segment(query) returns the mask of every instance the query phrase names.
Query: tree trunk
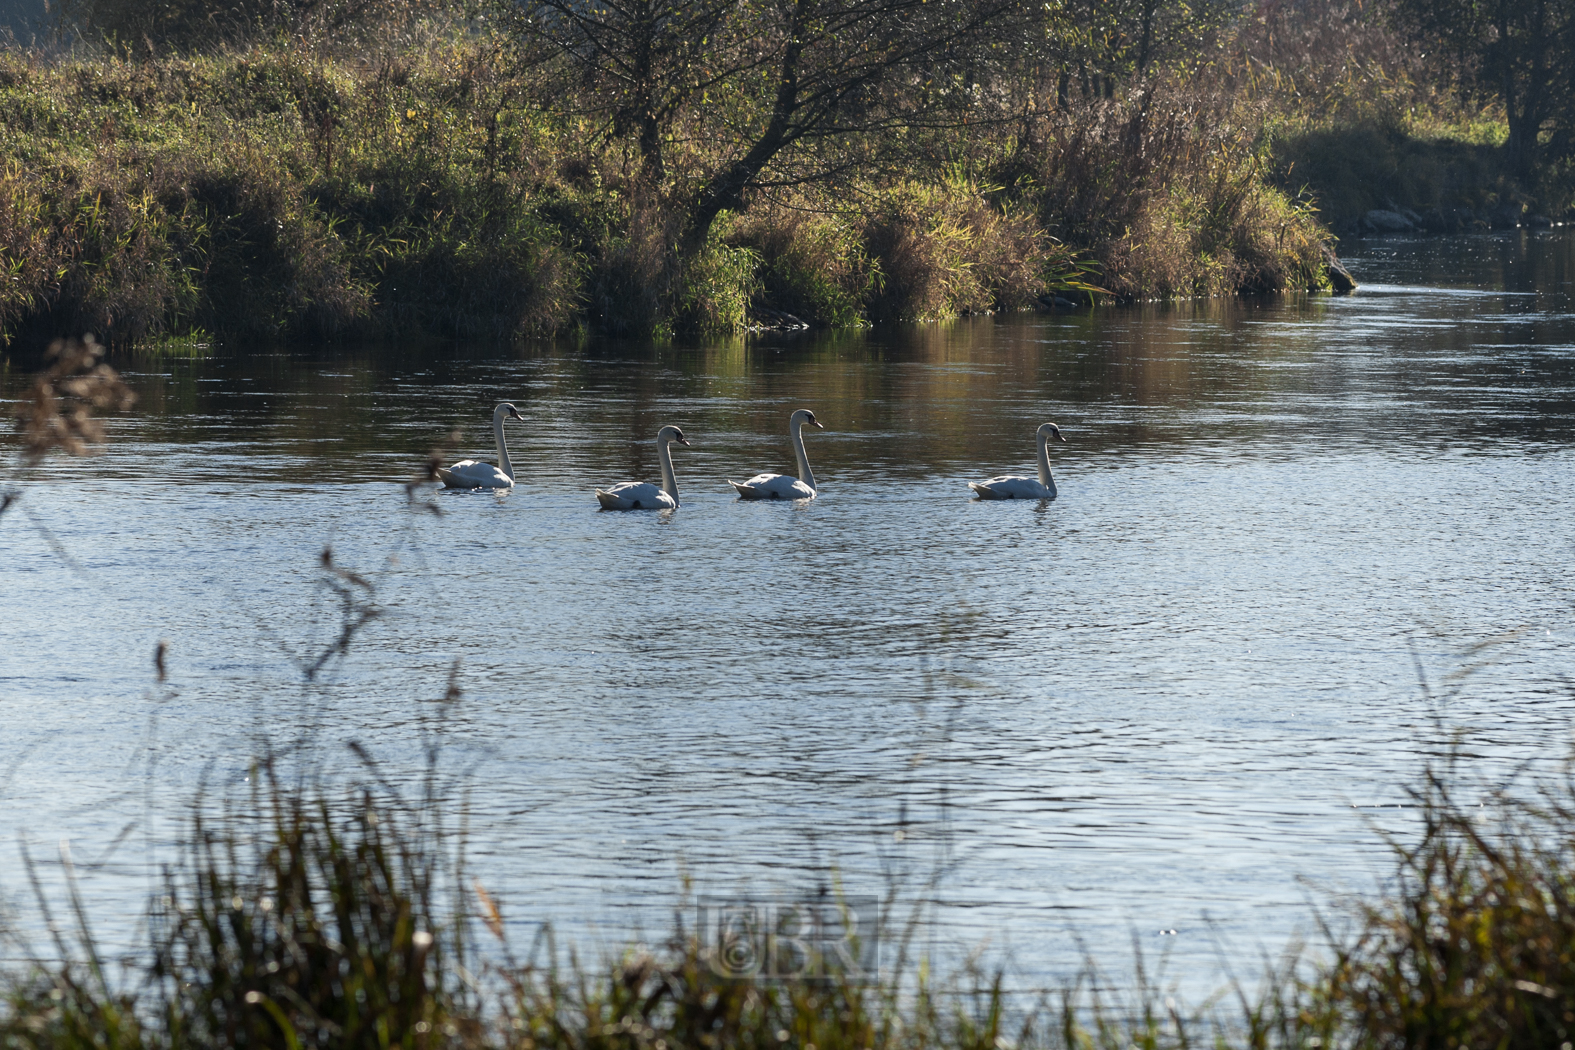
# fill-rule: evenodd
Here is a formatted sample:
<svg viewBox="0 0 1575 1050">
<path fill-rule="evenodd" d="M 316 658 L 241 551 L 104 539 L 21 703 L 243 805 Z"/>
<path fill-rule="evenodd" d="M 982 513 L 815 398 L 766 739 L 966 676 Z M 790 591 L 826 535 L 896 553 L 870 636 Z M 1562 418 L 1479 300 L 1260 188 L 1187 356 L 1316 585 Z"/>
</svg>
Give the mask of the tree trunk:
<svg viewBox="0 0 1575 1050">
<path fill-rule="evenodd" d="M 1519 11 L 1530 15 L 1519 28 L 1524 32 L 1520 41 L 1510 12 L 1524 0 L 1500 0 L 1497 11 L 1496 25 L 1501 49 L 1501 81 L 1509 132 L 1506 142 L 1507 161 L 1514 177 L 1525 183 L 1534 176 L 1541 128 L 1545 118 L 1546 80 L 1548 76 L 1548 53 L 1551 37 L 1545 0 L 1537 0 L 1528 10 L 1520 7 Z M 1517 50 L 1527 65 L 1522 83 L 1517 74 Z"/>
<path fill-rule="evenodd" d="M 702 190 L 691 213 L 679 246 L 682 259 L 693 259 L 705 246 L 713 223 L 719 214 L 742 203 L 744 191 L 774 157 L 792 141 L 789 134 L 790 122 L 799 105 L 799 69 L 802 53 L 803 28 L 814 0 L 797 0 L 788 35 L 789 43 L 783 53 L 778 90 L 770 122 L 746 155 L 712 178 Z"/>
<path fill-rule="evenodd" d="M 1157 4 L 1156 0 L 1145 0 L 1142 7 L 1141 32 L 1140 46 L 1137 61 L 1137 74 L 1141 77 L 1150 61 L 1153 35 L 1153 22 Z"/>
<path fill-rule="evenodd" d="M 648 107 L 646 113 L 642 116 L 639 141 L 639 146 L 642 162 L 642 177 L 652 186 L 658 186 L 665 176 L 665 167 L 662 149 L 660 120 Z"/>
</svg>

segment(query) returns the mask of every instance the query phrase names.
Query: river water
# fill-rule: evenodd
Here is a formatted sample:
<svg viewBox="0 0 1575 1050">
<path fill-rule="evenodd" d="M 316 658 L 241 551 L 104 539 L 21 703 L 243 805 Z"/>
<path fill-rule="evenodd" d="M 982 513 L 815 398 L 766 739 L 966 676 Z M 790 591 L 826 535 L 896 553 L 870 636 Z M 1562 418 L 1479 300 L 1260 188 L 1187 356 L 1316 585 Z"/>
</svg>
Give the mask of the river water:
<svg viewBox="0 0 1575 1050">
<path fill-rule="evenodd" d="M 51 461 L 23 477 L 24 499 L 0 521 L 0 821 L 0 891 L 24 927 L 32 910 L 16 842 L 47 862 L 65 838 L 107 936 L 125 938 L 192 796 L 237 791 L 264 747 L 351 770 L 346 741 L 361 741 L 396 782 L 416 777 L 429 738 L 463 790 L 472 871 L 501 902 L 514 941 L 526 944 L 544 920 L 587 955 L 665 932 L 689 895 L 803 893 L 821 884 L 933 902 L 928 930 L 940 953 L 981 947 L 1024 985 L 1054 984 L 1091 952 L 1118 970 L 1134 942 L 1192 991 L 1281 949 L 1341 892 L 1373 890 L 1388 865 L 1381 838 L 1424 762 L 1456 741 L 1483 778 L 1563 757 L 1570 733 L 1570 529 L 1575 351 L 1575 240 L 1561 231 L 1365 243 L 1349 254 L 1360 293 L 1142 307 L 752 340 L 699 348 L 622 345 L 207 353 L 121 362 L 141 398 L 99 458 Z M 460 453 L 491 455 L 487 416 L 505 398 L 526 417 L 508 433 L 521 484 L 507 494 L 424 491 L 412 510 L 402 483 L 453 425 L 467 429 Z M 743 504 L 725 480 L 792 469 L 785 420 L 809 406 L 828 428 L 807 438 L 822 495 L 809 504 Z M 658 476 L 652 435 L 671 421 L 693 441 L 675 454 L 683 506 L 672 514 L 598 512 L 593 486 Z M 308 685 L 301 671 L 341 624 L 318 563 L 323 547 L 374 583 L 382 612 Z M 1051 503 L 972 501 L 967 480 L 1033 469 L 1033 429 L 1050 419 L 1068 440 L 1051 451 L 1061 495 Z M 150 654 L 168 639 L 170 683 L 155 687 Z M 437 705 L 455 661 L 462 701 Z"/>
</svg>

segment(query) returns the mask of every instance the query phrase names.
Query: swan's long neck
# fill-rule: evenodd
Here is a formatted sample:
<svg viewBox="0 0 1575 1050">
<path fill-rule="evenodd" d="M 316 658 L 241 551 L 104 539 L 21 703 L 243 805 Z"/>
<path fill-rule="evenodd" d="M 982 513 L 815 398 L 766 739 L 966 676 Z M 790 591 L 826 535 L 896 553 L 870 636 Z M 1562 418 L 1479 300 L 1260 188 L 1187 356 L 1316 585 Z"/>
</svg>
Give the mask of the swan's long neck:
<svg viewBox="0 0 1575 1050">
<path fill-rule="evenodd" d="M 796 459 L 799 479 L 812 490 L 818 489 L 807 458 L 802 435 L 802 422 L 795 422 L 791 428 L 791 442 Z"/>
<path fill-rule="evenodd" d="M 658 439 L 658 446 L 659 461 L 662 475 L 662 487 L 665 492 L 672 497 L 675 503 L 679 503 L 679 493 L 671 458 L 670 441 L 663 439 Z"/>
<path fill-rule="evenodd" d="M 506 447 L 504 431 L 504 416 L 500 413 L 494 415 L 493 426 L 497 453 L 499 461 L 499 467 L 505 475 L 514 481 L 514 473 L 509 455 Z"/>
<path fill-rule="evenodd" d="M 1041 485 L 1048 489 L 1053 489 L 1054 485 L 1049 464 L 1048 451 L 1049 435 L 1041 432 L 1037 437 L 1038 474 Z"/>
</svg>

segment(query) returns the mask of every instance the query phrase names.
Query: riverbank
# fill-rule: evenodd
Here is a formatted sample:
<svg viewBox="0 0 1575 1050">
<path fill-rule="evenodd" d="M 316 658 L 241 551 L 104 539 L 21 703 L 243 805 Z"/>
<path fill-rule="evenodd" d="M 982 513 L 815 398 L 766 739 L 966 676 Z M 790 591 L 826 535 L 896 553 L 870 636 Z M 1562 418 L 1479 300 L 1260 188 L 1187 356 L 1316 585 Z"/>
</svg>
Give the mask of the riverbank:
<svg viewBox="0 0 1575 1050">
<path fill-rule="evenodd" d="M 1505 132 L 1501 123 L 1460 124 L 1421 131 L 1398 124 L 1360 122 L 1307 128 L 1279 139 L 1274 150 L 1278 183 L 1287 191 L 1304 193 L 1316 202 L 1322 219 L 1340 237 L 1396 233 L 1454 233 L 1525 227 L 1546 228 L 1569 219 L 1569 189 L 1550 176 L 1530 190 L 1513 179 L 1506 169 L 1501 142 Z"/>
<path fill-rule="evenodd" d="M 691 175 L 714 163 L 700 139 L 669 149 L 666 182 L 653 191 L 622 144 L 594 141 L 584 120 L 534 103 L 529 75 L 500 40 L 474 36 L 351 60 L 280 44 L 186 58 L 52 60 L 16 50 L 0 56 L 0 145 L 9 161 L 0 179 L 0 250 L 10 274 L 0 298 L 0 325 L 12 344 L 41 344 L 61 332 L 90 331 L 116 347 L 198 332 L 222 338 L 504 338 L 577 331 L 615 334 L 732 333 L 760 323 L 832 326 L 1038 308 L 1046 301 L 1215 295 L 1322 286 L 1326 232 L 1312 212 L 1263 180 L 1264 156 L 1229 99 L 1165 89 L 1128 101 L 1098 99 L 1016 124 L 937 134 L 896 169 L 874 162 L 835 180 L 753 193 L 745 210 L 723 213 L 702 249 L 682 259 L 675 251 Z"/>
</svg>

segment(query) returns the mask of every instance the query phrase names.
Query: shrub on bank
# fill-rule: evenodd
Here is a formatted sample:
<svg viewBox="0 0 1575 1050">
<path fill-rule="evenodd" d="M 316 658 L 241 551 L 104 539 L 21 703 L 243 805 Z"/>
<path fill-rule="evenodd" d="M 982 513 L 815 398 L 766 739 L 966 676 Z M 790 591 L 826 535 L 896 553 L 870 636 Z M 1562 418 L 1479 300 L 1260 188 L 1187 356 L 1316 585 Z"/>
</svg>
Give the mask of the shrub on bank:
<svg viewBox="0 0 1575 1050">
<path fill-rule="evenodd" d="M 766 306 L 825 325 L 1021 309 L 1097 264 L 1103 285 L 1122 297 L 1212 295 L 1309 285 L 1307 245 L 1321 244 L 1322 230 L 1263 184 L 1254 155 L 1215 149 L 1227 117 L 1175 91 L 1159 102 L 1100 102 L 1079 115 L 1044 118 L 1024 140 L 983 128 L 969 142 L 978 179 L 919 150 L 906 176 L 797 190 L 791 199 L 760 198 L 719 224 L 713 242 L 693 260 L 675 258 L 685 213 L 681 189 L 705 142 L 671 151 L 668 183 L 646 186 L 618 143 L 598 140 L 572 118 L 536 107 L 528 69 L 484 34 L 417 51 L 388 50 L 360 63 L 281 44 L 188 58 L 43 60 L 20 52 L 0 52 L 1 248 L 10 279 L 0 293 L 0 325 L 7 338 L 39 342 L 59 332 L 91 330 L 120 345 L 198 329 L 240 337 L 511 337 L 583 326 L 611 333 L 738 331 Z"/>
<path fill-rule="evenodd" d="M 731 239 L 758 252 L 761 304 L 822 326 L 839 327 L 859 323 L 878 286 L 879 277 L 860 232 L 850 218 L 817 208 L 809 201 L 791 207 L 765 202 L 736 219 Z"/>
<path fill-rule="evenodd" d="M 712 237 L 700 253 L 684 262 L 680 278 L 675 324 L 680 330 L 704 336 L 726 335 L 743 330 L 750 322 L 750 305 L 757 298 L 760 255 L 751 248 L 726 244 L 724 231 L 713 229 Z"/>
<path fill-rule="evenodd" d="M 896 187 L 879 200 L 865 230 L 865 239 L 880 271 L 880 288 L 869 307 L 875 318 L 930 318 L 1029 308 L 1047 290 L 1046 273 L 1056 246 L 1028 211 L 1014 203 L 1001 207 L 988 200 L 970 180 L 948 180 L 933 184 L 910 183 Z"/>
<path fill-rule="evenodd" d="M 996 174 L 1036 211 L 1041 226 L 1069 244 L 1086 245 L 1100 264 L 1103 285 L 1119 296 L 1133 298 L 1208 296 L 1317 287 L 1323 284 L 1322 255 L 1328 236 L 1313 210 L 1265 184 L 1266 148 L 1257 133 L 1261 115 L 1222 95 L 1162 86 L 1133 98 L 1097 104 L 1086 113 L 1046 113 Z"/>
</svg>

